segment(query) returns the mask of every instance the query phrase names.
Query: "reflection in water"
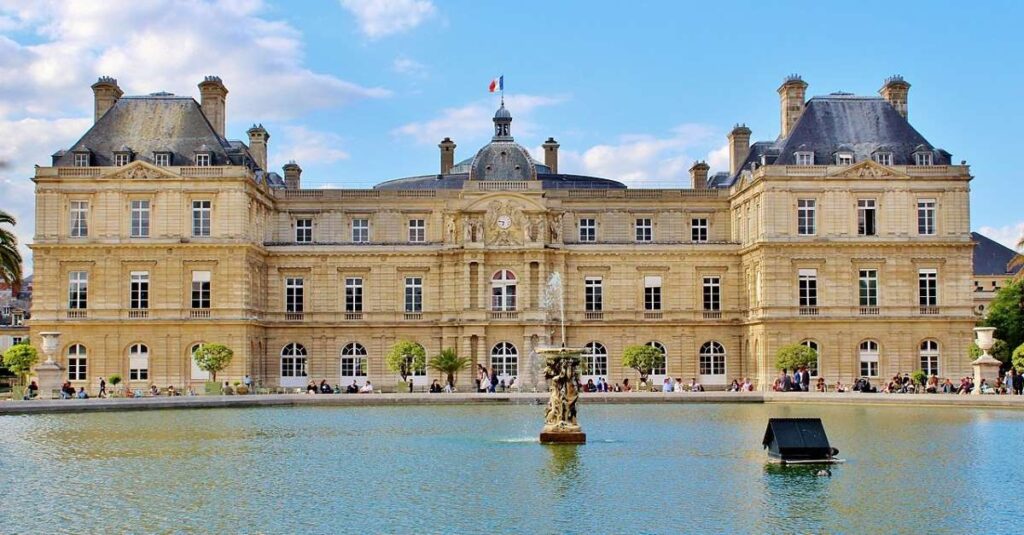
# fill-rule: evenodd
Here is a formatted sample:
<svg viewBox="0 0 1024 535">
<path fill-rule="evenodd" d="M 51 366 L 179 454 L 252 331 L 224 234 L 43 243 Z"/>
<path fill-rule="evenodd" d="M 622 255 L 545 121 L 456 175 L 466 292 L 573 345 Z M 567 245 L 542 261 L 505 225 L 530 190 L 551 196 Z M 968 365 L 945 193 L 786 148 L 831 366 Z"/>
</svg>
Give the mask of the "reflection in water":
<svg viewBox="0 0 1024 535">
<path fill-rule="evenodd" d="M 552 477 L 570 481 L 579 476 L 579 446 L 575 445 L 547 445 L 543 447 L 549 452 L 548 471 Z"/>
</svg>

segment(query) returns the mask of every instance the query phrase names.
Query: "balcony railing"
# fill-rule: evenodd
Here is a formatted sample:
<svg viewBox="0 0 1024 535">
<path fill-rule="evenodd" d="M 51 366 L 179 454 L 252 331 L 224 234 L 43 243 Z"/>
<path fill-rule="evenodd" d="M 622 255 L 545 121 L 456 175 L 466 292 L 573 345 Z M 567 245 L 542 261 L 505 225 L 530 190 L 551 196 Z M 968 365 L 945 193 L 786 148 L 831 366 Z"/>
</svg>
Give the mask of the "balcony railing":
<svg viewBox="0 0 1024 535">
<path fill-rule="evenodd" d="M 804 316 L 819 316 L 819 310 L 817 306 L 800 306 L 799 309 L 799 315 Z"/>
<path fill-rule="evenodd" d="M 128 319 L 147 319 L 149 316 L 149 309 L 135 309 L 128 311 Z"/>
<path fill-rule="evenodd" d="M 191 309 L 189 312 L 189 319 L 207 319 L 211 318 L 211 309 Z"/>
<path fill-rule="evenodd" d="M 423 316 L 422 312 L 406 312 L 404 315 L 404 319 L 408 321 L 413 321 L 422 320 Z"/>
<path fill-rule="evenodd" d="M 875 306 L 861 306 L 859 309 L 859 314 L 862 315 L 876 316 L 880 314 L 879 307 Z"/>
<path fill-rule="evenodd" d="M 343 318 L 347 321 L 357 321 L 363 319 L 363 312 L 346 312 Z"/>
<path fill-rule="evenodd" d="M 660 311 L 644 311 L 644 319 L 655 320 L 659 320 L 663 319 L 663 313 Z"/>
<path fill-rule="evenodd" d="M 74 309 L 66 311 L 66 315 L 67 319 L 86 319 L 88 315 L 87 314 L 87 310 L 83 309 Z"/>
<path fill-rule="evenodd" d="M 287 321 L 304 321 L 304 312 L 286 312 L 283 318 Z"/>
<path fill-rule="evenodd" d="M 518 311 L 490 311 L 490 319 L 495 320 L 517 320 L 519 317 Z"/>
<path fill-rule="evenodd" d="M 707 320 L 713 319 L 717 320 L 722 318 L 722 311 L 703 311 L 702 315 L 703 319 L 709 319 Z"/>
<path fill-rule="evenodd" d="M 603 311 L 587 311 L 584 316 L 585 320 L 602 320 L 604 316 Z"/>
<path fill-rule="evenodd" d="M 939 315 L 939 306 L 920 306 L 920 315 Z"/>
</svg>

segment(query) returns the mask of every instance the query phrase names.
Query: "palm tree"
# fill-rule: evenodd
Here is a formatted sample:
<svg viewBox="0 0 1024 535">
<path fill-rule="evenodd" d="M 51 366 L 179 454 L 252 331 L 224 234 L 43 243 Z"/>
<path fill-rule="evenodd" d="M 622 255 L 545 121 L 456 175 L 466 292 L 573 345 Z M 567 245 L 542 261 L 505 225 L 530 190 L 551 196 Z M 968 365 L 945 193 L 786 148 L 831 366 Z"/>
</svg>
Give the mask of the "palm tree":
<svg viewBox="0 0 1024 535">
<path fill-rule="evenodd" d="M 1008 269 L 1011 270 L 1017 267 L 1024 266 L 1024 237 L 1023 235 L 1017 244 L 1017 249 L 1021 251 L 1009 262 Z M 1024 280 L 1024 269 L 1020 269 L 1014 277 L 1014 280 Z"/>
<path fill-rule="evenodd" d="M 19 291 L 22 278 L 22 258 L 18 250 L 17 239 L 13 232 L 5 228 L 0 228 L 0 279 L 10 285 L 15 296 Z M 14 217 L 3 211 L 0 211 L 0 224 L 6 224 L 15 225 L 16 221 Z"/>
<path fill-rule="evenodd" d="M 427 366 L 436 371 L 446 374 L 448 384 L 454 389 L 457 372 L 468 366 L 470 360 L 465 357 L 459 357 L 453 348 L 444 349 L 436 356 L 430 359 Z"/>
</svg>

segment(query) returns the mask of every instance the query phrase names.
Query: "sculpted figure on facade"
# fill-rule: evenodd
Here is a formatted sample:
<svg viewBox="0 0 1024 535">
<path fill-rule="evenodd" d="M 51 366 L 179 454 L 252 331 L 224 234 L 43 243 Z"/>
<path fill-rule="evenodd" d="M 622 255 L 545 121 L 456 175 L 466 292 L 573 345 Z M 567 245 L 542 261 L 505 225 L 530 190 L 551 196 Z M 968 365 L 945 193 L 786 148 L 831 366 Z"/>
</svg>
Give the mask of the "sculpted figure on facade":
<svg viewBox="0 0 1024 535">
<path fill-rule="evenodd" d="M 523 245 L 523 234 L 524 218 L 521 207 L 516 202 L 495 200 L 488 205 L 488 211 L 486 215 L 486 243 L 494 245 Z"/>
<path fill-rule="evenodd" d="M 552 217 L 552 218 L 549 222 L 549 231 L 551 243 L 560 243 L 562 239 L 563 214 L 559 213 Z"/>
<path fill-rule="evenodd" d="M 445 225 L 446 233 L 446 242 L 452 244 L 457 243 L 457 230 L 455 217 L 456 216 L 452 215 L 445 216 L 446 221 Z"/>
</svg>

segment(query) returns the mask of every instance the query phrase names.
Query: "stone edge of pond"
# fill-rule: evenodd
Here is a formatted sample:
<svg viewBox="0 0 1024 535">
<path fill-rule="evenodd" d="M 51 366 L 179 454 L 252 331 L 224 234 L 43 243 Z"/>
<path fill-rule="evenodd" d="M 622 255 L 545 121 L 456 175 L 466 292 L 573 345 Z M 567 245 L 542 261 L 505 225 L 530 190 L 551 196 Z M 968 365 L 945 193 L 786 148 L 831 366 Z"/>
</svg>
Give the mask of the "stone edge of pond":
<svg viewBox="0 0 1024 535">
<path fill-rule="evenodd" d="M 302 395 L 199 396 L 192 397 L 121 399 L 0 401 L 0 415 L 189 409 L 301 406 L 337 407 L 342 406 L 405 406 L 494 404 L 543 405 L 549 396 L 545 393 L 506 393 L 502 394 L 382 394 L 360 395 Z M 1024 396 L 979 396 L 835 393 L 740 393 L 718 392 L 690 393 L 614 393 L 584 394 L 581 399 L 583 404 L 730 403 L 781 404 L 786 405 L 815 404 L 931 406 L 940 407 L 1005 408 L 1024 409 Z"/>
</svg>

